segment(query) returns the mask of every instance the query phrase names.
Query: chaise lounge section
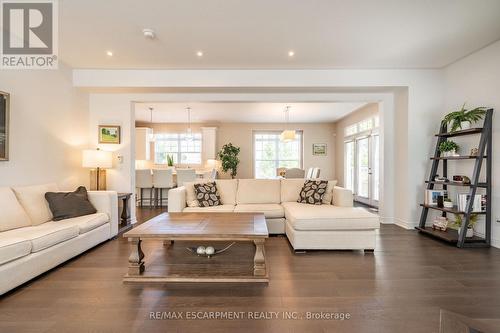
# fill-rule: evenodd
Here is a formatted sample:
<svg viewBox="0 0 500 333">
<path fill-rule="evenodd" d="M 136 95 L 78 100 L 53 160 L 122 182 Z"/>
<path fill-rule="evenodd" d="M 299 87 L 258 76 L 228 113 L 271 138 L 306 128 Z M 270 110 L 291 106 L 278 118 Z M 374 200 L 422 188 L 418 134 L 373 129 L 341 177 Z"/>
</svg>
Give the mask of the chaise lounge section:
<svg viewBox="0 0 500 333">
<path fill-rule="evenodd" d="M 194 186 L 195 182 L 187 183 L 182 187 L 176 188 L 169 191 L 168 212 L 257 212 L 264 213 L 270 234 L 286 234 L 294 250 L 375 250 L 376 231 L 379 227 L 379 220 L 378 216 L 358 207 L 353 207 L 353 196 L 350 190 L 335 186 L 335 181 L 329 181 L 329 191 L 324 197 L 322 205 L 314 205 L 296 202 L 304 183 L 303 179 L 241 179 L 237 180 L 215 180 L 221 199 L 222 205 L 211 207 L 199 207 L 195 197 Z"/>
</svg>

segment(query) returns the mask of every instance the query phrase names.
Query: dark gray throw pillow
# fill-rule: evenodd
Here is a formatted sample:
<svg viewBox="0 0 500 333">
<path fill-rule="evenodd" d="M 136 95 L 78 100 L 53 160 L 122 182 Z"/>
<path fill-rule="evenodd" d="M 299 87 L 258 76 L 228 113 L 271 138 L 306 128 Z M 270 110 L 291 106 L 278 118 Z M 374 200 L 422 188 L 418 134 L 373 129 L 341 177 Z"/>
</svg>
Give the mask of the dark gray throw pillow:
<svg viewBox="0 0 500 333">
<path fill-rule="evenodd" d="M 300 193 L 300 197 L 296 202 L 316 205 L 321 205 L 324 194 L 325 195 L 328 184 L 328 180 L 307 180 L 304 184 L 302 189 Z"/>
<path fill-rule="evenodd" d="M 195 193 L 200 207 L 209 207 L 221 205 L 221 200 L 215 182 L 208 182 L 210 183 L 194 184 Z"/>
<path fill-rule="evenodd" d="M 75 192 L 49 192 L 45 193 L 45 197 L 49 205 L 49 207 L 53 215 L 53 221 L 57 221 L 77 217 L 96 213 L 97 211 L 88 199 L 87 191 L 84 186 L 79 186 Z"/>
</svg>

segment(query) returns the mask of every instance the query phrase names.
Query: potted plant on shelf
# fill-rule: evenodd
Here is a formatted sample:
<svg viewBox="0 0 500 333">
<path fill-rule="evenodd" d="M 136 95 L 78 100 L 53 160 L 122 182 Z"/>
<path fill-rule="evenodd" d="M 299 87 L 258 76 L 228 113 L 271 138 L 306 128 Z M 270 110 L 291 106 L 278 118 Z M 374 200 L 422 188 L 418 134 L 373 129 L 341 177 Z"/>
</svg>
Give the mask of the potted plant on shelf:
<svg viewBox="0 0 500 333">
<path fill-rule="evenodd" d="M 474 226 L 477 224 L 478 220 L 478 215 L 476 214 L 471 214 L 466 233 L 466 237 L 473 237 L 474 235 Z M 455 216 L 454 226 L 456 227 L 460 236 L 462 221 L 463 223 L 463 218 L 462 214 L 454 214 Z"/>
<path fill-rule="evenodd" d="M 450 140 L 446 140 L 439 145 L 439 150 L 441 153 L 443 157 L 458 156 L 457 151 L 459 150 L 459 146 L 454 141 Z"/>
<path fill-rule="evenodd" d="M 453 203 L 451 199 L 447 198 L 445 198 L 443 202 L 444 209 L 445 208 L 453 208 Z"/>
<path fill-rule="evenodd" d="M 169 154 L 168 153 L 166 157 L 167 161 L 167 166 L 169 167 L 173 167 L 174 165 L 173 155 Z"/>
<path fill-rule="evenodd" d="M 222 171 L 226 173 L 230 171 L 231 178 L 234 179 L 237 174 L 237 168 L 240 161 L 238 155 L 240 151 L 240 147 L 233 146 L 232 143 L 224 145 L 219 152 L 218 156 L 221 161 L 221 165 Z"/>
<path fill-rule="evenodd" d="M 486 107 L 478 107 L 471 110 L 467 110 L 464 103 L 461 109 L 450 113 L 445 116 L 443 121 L 447 123 L 447 124 L 451 124 L 450 132 L 454 132 L 460 129 L 461 130 L 469 129 L 472 123 L 476 123 L 482 119 L 486 113 Z"/>
</svg>

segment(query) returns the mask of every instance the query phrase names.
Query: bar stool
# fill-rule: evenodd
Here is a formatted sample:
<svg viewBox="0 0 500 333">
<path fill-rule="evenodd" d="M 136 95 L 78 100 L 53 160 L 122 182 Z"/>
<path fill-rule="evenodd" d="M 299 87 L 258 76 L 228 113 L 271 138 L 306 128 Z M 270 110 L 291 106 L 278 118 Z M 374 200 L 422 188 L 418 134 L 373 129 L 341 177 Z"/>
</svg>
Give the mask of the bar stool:
<svg viewBox="0 0 500 333">
<path fill-rule="evenodd" d="M 150 195 L 149 199 L 150 201 L 150 207 L 152 207 L 153 197 L 153 183 L 152 174 L 150 169 L 144 169 L 142 170 L 136 170 L 136 188 L 140 188 L 140 207 L 143 207 L 144 195 L 144 191 L 145 189 L 149 189 Z"/>
<path fill-rule="evenodd" d="M 196 179 L 196 171 L 193 169 L 176 169 L 177 175 L 177 186 L 180 187 L 184 185 L 184 183 L 189 182 L 194 182 Z"/>
<path fill-rule="evenodd" d="M 173 174 L 173 169 L 153 169 L 153 183 L 155 191 L 155 206 L 157 207 L 159 201 L 159 206 L 162 207 L 163 199 L 163 190 L 166 189 L 168 193 L 168 190 L 174 187 Z M 168 194 L 167 198 L 168 200 Z M 168 206 L 168 201 L 167 204 Z"/>
</svg>

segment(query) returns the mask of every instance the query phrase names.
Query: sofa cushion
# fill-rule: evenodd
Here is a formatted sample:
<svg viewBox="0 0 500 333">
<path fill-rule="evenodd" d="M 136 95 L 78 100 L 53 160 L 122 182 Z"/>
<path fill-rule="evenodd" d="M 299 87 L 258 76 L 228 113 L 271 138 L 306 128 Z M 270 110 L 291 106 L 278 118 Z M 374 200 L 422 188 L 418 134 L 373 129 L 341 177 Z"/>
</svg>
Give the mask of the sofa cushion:
<svg viewBox="0 0 500 333">
<path fill-rule="evenodd" d="M 221 205 L 221 201 L 219 193 L 215 182 L 210 182 L 202 184 L 194 184 L 195 194 L 196 194 L 196 198 L 200 207 L 210 207 L 217 206 Z"/>
<path fill-rule="evenodd" d="M 305 181 L 304 179 L 281 179 L 281 202 L 295 202 L 299 199 L 300 193 Z"/>
<path fill-rule="evenodd" d="M 56 223 L 67 225 L 65 226 L 77 226 L 79 230 L 79 234 L 83 234 L 99 227 L 109 222 L 109 216 L 104 213 L 97 213 L 93 214 L 67 219 Z"/>
<path fill-rule="evenodd" d="M 236 197 L 238 184 L 238 180 L 234 179 L 220 179 L 222 180 L 217 180 L 215 181 L 217 186 L 218 191 L 220 195 L 222 204 L 225 205 L 235 205 L 236 203 Z"/>
<path fill-rule="evenodd" d="M 4 234 L 6 233 L 0 233 L 0 265 L 19 258 L 30 254 L 32 246 L 31 242 L 28 240 L 16 237 L 5 237 Z"/>
<path fill-rule="evenodd" d="M 297 202 L 310 204 L 315 205 L 319 205 L 323 204 L 323 198 L 326 192 L 328 185 L 328 181 L 318 180 L 306 180 L 300 193 L 300 196 Z"/>
<path fill-rule="evenodd" d="M 52 221 L 40 225 L 22 228 L 11 230 L 1 233 L 1 237 L 8 237 L 17 238 L 30 241 L 32 245 L 31 252 L 37 252 L 72 238 L 77 237 L 79 233 L 79 229 L 77 225 L 67 225 L 64 223 Z"/>
<path fill-rule="evenodd" d="M 322 202 L 324 204 L 333 204 L 333 192 L 335 187 L 337 183 L 337 180 L 329 180 L 328 183 L 326 191 L 323 197 Z"/>
<path fill-rule="evenodd" d="M 274 203 L 278 204 L 281 202 L 281 198 L 280 179 L 238 179 L 237 204 L 251 204 L 270 203 Z"/>
<path fill-rule="evenodd" d="M 6 187 L 0 187 L 0 232 L 23 227 L 30 226 L 31 222 L 29 217 L 17 199 L 14 193 L 10 188 Z"/>
<path fill-rule="evenodd" d="M 182 211 L 185 212 L 233 212 L 235 207 L 234 205 L 218 205 L 220 206 L 204 207 L 187 207 Z"/>
<path fill-rule="evenodd" d="M 43 185 L 18 187 L 13 188 L 17 198 L 30 218 L 32 225 L 38 225 L 51 220 L 53 216 L 49 208 L 48 202 L 45 199 L 45 193 L 58 191 L 58 188 L 56 184 L 47 184 Z"/>
<path fill-rule="evenodd" d="M 284 218 L 284 211 L 283 207 L 279 204 L 241 204 L 236 206 L 235 207 L 234 212 L 245 212 L 264 213 L 266 218 Z"/>
<path fill-rule="evenodd" d="M 284 208 L 287 222 L 296 230 L 362 230 L 379 228 L 379 217 L 360 207 L 341 207 L 330 205 L 312 205 L 293 202 L 287 202 L 282 204 Z"/>
<path fill-rule="evenodd" d="M 238 184 L 238 180 L 234 179 L 225 179 L 223 180 L 216 180 L 215 182 L 217 186 L 218 191 L 221 198 L 221 203 L 224 205 L 236 205 L 236 193 Z M 195 192 L 194 188 L 194 184 L 200 184 L 210 182 L 206 179 L 191 182 L 187 182 L 183 184 L 186 189 L 186 205 L 189 207 L 198 207 L 198 203 Z"/>
</svg>

